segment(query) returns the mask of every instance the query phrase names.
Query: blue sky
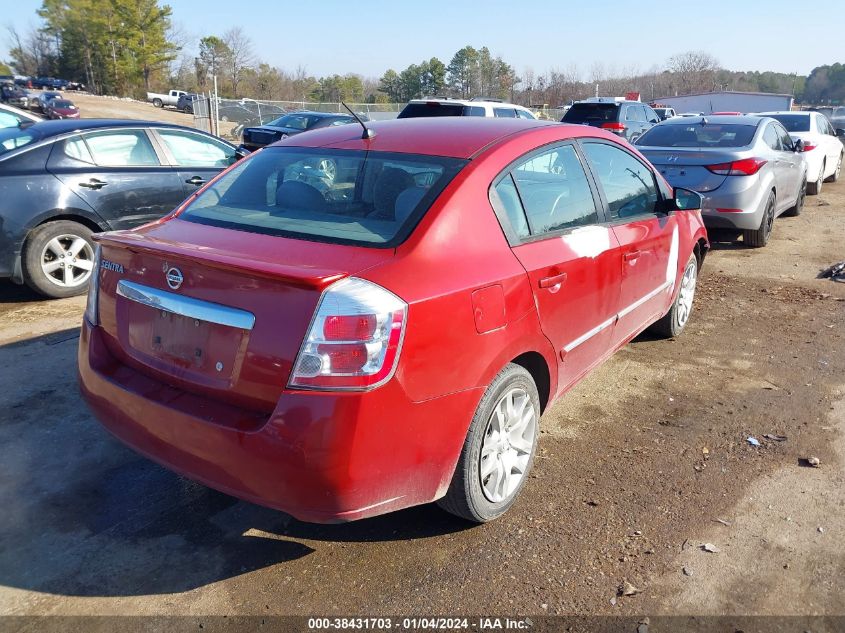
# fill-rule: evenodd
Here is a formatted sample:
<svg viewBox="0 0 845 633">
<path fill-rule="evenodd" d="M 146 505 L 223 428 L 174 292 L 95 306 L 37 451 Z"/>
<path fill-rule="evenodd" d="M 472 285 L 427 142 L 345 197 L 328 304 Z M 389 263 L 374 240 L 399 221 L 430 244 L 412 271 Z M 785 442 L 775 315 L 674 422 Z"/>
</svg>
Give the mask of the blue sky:
<svg viewBox="0 0 845 633">
<path fill-rule="evenodd" d="M 724 67 L 734 70 L 769 70 L 807 74 L 815 66 L 845 61 L 842 22 L 822 9 L 806 10 L 793 0 L 759 2 L 667 0 L 635 3 L 616 0 L 591 0 L 586 2 L 470 1 L 344 0 L 290 1 L 282 0 L 172 0 L 173 18 L 194 41 L 208 34 L 221 34 L 231 26 L 241 26 L 251 38 L 258 58 L 290 71 L 301 65 L 312 75 L 354 72 L 377 78 L 388 68 L 399 70 L 435 55 L 445 62 L 463 45 L 486 46 L 522 73 L 528 67 L 539 73 L 575 65 L 585 80 L 594 64 L 602 64 L 607 71 L 629 69 L 646 71 L 676 53 L 702 49 L 715 56 Z M 22 30 L 40 23 L 35 13 L 42 0 L 4 0 L 0 26 L 13 25 Z M 0 34 L 0 60 L 9 57 L 5 27 Z"/>
</svg>

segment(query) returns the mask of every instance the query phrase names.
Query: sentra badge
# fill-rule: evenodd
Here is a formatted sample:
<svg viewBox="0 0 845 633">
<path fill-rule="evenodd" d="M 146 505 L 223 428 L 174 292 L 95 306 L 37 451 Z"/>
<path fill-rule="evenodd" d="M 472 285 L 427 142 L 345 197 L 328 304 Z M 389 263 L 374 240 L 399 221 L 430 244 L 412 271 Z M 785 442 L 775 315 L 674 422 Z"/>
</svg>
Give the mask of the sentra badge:
<svg viewBox="0 0 845 633">
<path fill-rule="evenodd" d="M 102 259 L 100 265 L 104 269 L 109 270 L 123 274 L 124 272 L 124 268 L 121 264 Z"/>
</svg>

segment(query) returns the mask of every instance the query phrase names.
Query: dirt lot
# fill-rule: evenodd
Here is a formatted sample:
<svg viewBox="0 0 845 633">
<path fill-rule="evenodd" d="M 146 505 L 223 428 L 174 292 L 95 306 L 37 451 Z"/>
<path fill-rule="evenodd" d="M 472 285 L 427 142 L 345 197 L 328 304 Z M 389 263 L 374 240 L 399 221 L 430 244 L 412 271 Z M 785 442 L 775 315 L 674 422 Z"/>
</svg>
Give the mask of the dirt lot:
<svg viewBox="0 0 845 633">
<path fill-rule="evenodd" d="M 84 298 L 45 302 L 16 286 L 0 285 L 0 508 L 0 614 L 110 614 L 257 615 L 280 614 L 618 614 L 845 615 L 845 303 L 845 285 L 815 278 L 821 268 L 845 258 L 845 183 L 810 198 L 801 217 L 778 219 L 772 243 L 762 251 L 717 243 L 706 261 L 691 324 L 679 340 L 661 341 L 644 336 L 629 345 L 543 416 L 540 452 L 531 480 L 511 513 L 491 524 L 473 528 L 429 505 L 352 524 L 316 527 L 212 491 L 157 467 L 112 439 L 90 416 L 78 395 L 75 372 L 77 339 Z M 634 596 L 617 596 L 617 587 L 626 580 L 641 591 Z M 133 104 L 147 116 L 161 113 L 149 106 Z M 818 456 L 821 468 L 809 468 L 804 458 Z M 719 552 L 704 552 L 703 543 L 713 544 Z"/>
</svg>

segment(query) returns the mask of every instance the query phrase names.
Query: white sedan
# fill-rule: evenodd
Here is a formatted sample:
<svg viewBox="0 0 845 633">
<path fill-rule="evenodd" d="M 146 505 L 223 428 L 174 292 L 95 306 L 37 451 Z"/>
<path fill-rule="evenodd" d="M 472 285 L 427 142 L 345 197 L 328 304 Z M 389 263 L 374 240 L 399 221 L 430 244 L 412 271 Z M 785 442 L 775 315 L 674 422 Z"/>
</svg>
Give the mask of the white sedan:
<svg viewBox="0 0 845 633">
<path fill-rule="evenodd" d="M 840 175 L 845 148 L 827 118 L 821 113 L 810 111 L 770 112 L 759 113 L 759 116 L 766 116 L 778 120 L 786 129 L 793 140 L 801 140 L 804 147 L 803 151 L 808 165 L 807 182 L 807 193 L 813 195 L 820 193 L 823 182 L 836 182 Z"/>
</svg>

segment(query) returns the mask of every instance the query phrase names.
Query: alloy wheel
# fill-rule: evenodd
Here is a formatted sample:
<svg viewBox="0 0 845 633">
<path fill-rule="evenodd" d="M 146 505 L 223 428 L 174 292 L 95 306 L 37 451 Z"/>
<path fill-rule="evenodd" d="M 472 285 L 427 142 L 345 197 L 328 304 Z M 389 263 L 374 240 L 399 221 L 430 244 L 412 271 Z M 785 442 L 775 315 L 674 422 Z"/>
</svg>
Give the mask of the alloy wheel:
<svg viewBox="0 0 845 633">
<path fill-rule="evenodd" d="M 684 272 L 681 282 L 678 299 L 677 310 L 677 324 L 679 328 L 683 328 L 688 320 L 691 313 L 695 292 L 697 280 L 697 264 L 694 262 L 690 262 Z"/>
<path fill-rule="evenodd" d="M 76 287 L 86 282 L 92 273 L 94 256 L 93 249 L 85 239 L 78 235 L 64 234 L 55 237 L 46 244 L 42 251 L 40 259 L 42 270 L 47 279 L 58 286 L 67 288 Z"/>
<path fill-rule="evenodd" d="M 766 215 L 764 220 L 765 226 L 765 237 L 766 241 L 767 241 L 773 229 L 774 219 L 774 213 L 775 203 L 774 196 L 771 196 L 768 204 L 766 210 Z"/>
<path fill-rule="evenodd" d="M 479 474 L 482 490 L 486 498 L 493 503 L 505 502 L 518 488 L 527 471 L 530 462 L 537 430 L 537 415 L 529 395 L 523 388 L 515 387 L 504 394 L 494 408 L 487 425 L 480 449 Z"/>
</svg>

